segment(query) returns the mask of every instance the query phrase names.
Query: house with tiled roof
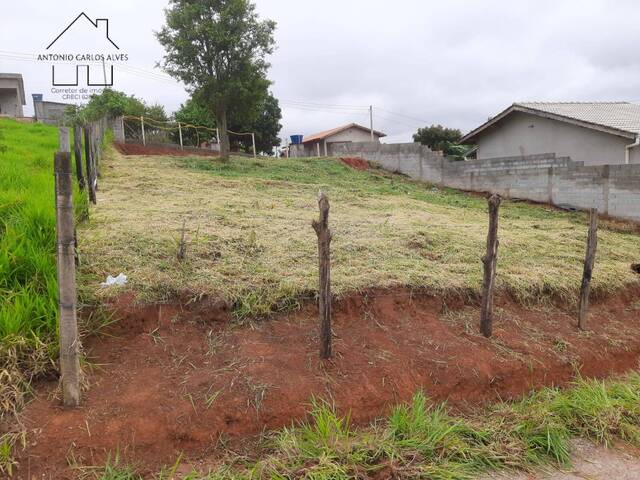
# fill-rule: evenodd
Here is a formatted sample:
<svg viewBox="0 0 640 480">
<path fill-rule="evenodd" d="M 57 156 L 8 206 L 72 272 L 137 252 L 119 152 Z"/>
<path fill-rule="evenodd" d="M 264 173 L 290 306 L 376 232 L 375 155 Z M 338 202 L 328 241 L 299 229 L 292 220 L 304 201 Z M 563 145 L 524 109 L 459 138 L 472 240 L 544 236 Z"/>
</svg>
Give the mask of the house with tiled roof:
<svg viewBox="0 0 640 480">
<path fill-rule="evenodd" d="M 475 155 L 478 159 L 525 156 L 549 153 L 554 153 L 559 157 L 569 157 L 586 165 L 594 165 L 640 163 L 640 105 L 626 102 L 530 102 L 514 104 L 464 136 L 460 143 L 476 144 Z"/>
<path fill-rule="evenodd" d="M 379 142 L 381 138 L 387 134 L 353 123 L 342 126 L 303 137 L 302 144 L 296 150 L 296 156 L 326 156 L 330 154 L 332 147 L 347 143 L 364 142 Z"/>
</svg>

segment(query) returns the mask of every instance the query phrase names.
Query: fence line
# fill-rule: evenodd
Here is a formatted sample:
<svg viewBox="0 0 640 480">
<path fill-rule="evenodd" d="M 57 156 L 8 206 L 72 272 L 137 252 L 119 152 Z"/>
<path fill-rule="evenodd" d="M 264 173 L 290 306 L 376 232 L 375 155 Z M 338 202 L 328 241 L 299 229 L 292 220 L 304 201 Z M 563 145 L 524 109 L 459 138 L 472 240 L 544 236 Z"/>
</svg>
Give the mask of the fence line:
<svg viewBox="0 0 640 480">
<path fill-rule="evenodd" d="M 200 148 L 204 139 L 212 150 L 219 150 L 219 129 L 202 125 L 196 125 L 186 122 L 158 120 L 145 116 L 124 115 L 122 118 L 124 131 L 124 141 L 131 140 L 135 143 L 140 142 L 144 146 L 151 143 L 168 144 L 174 144 L 182 150 L 186 146 L 194 146 Z M 227 130 L 228 134 L 244 137 L 250 135 L 253 156 L 257 157 L 257 152 L 255 140 L 255 132 L 238 132 Z"/>
</svg>

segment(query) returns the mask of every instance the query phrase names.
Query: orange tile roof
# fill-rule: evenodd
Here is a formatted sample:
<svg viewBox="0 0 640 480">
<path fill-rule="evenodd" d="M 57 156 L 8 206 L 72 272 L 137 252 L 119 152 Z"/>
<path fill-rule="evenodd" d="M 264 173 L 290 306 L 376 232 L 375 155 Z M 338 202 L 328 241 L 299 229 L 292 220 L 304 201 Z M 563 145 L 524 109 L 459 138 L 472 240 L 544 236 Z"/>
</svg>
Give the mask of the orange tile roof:
<svg viewBox="0 0 640 480">
<path fill-rule="evenodd" d="M 357 128 L 370 133 L 370 129 L 362 126 L 355 123 L 351 123 L 346 125 L 314 134 L 309 136 L 305 136 L 302 143 L 306 143 L 325 139 L 343 131 L 347 130 L 351 128 Z M 374 135 L 381 137 L 387 136 L 384 133 L 374 130 Z"/>
</svg>

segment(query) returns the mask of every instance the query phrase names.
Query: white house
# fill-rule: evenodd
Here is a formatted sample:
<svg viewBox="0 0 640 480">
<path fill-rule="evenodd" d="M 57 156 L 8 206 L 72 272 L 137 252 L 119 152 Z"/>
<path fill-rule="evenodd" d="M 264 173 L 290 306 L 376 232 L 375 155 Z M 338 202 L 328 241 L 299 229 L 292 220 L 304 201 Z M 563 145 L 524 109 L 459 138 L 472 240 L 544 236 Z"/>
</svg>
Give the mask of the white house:
<svg viewBox="0 0 640 480">
<path fill-rule="evenodd" d="M 516 103 L 467 134 L 461 139 L 461 143 L 477 145 L 476 156 L 479 159 L 520 156 L 551 153 L 590 165 L 640 163 L 640 105 L 624 102 L 534 102 L 530 103 Z"/>
<path fill-rule="evenodd" d="M 25 93 L 24 89 L 23 78 L 21 74 L 13 73 L 0 73 L 0 116 L 23 117 L 23 105 L 26 105 Z"/>
<path fill-rule="evenodd" d="M 291 156 L 299 157 L 322 156 L 327 156 L 331 154 L 332 147 L 340 144 L 356 142 L 379 142 L 382 137 L 387 136 L 384 133 L 364 127 L 355 123 L 351 123 L 346 125 L 303 137 L 302 145 L 291 145 L 290 150 Z"/>
</svg>

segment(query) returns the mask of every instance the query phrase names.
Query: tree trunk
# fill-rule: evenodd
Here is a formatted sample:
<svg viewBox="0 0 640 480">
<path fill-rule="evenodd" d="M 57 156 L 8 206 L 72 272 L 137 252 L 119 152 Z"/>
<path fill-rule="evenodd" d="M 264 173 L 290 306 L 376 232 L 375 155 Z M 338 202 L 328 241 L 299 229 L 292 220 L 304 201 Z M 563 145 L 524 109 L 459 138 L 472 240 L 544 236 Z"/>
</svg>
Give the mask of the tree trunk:
<svg viewBox="0 0 640 480">
<path fill-rule="evenodd" d="M 227 113 L 225 108 L 218 108 L 217 111 L 216 118 L 218 126 L 220 151 L 220 156 L 223 161 L 229 161 L 230 146 L 227 128 Z"/>
</svg>

